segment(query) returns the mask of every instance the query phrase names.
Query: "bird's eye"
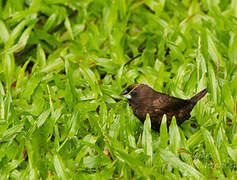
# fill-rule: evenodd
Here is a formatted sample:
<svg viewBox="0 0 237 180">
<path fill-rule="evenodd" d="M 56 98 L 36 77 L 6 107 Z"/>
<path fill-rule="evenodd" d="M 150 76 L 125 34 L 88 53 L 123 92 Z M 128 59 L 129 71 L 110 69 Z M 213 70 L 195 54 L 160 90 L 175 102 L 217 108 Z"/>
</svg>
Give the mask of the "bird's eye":
<svg viewBox="0 0 237 180">
<path fill-rule="evenodd" d="M 127 94 L 129 92 L 126 88 L 123 92 L 123 94 Z"/>
<path fill-rule="evenodd" d="M 135 88 L 128 87 L 128 88 L 123 91 L 120 95 L 122 97 L 124 97 L 131 100 L 132 98 L 136 96 L 137 93 L 136 92 Z"/>
</svg>

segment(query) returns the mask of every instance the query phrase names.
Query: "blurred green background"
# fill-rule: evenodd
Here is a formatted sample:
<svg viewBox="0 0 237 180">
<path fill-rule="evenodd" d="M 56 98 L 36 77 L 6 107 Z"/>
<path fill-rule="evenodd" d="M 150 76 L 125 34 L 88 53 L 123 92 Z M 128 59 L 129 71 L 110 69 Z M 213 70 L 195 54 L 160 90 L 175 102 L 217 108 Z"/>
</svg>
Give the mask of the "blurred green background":
<svg viewBox="0 0 237 180">
<path fill-rule="evenodd" d="M 0 0 L 0 179 L 182 179 L 225 179 L 237 179 L 237 37 L 237 0 L 16 0 Z M 164 118 L 160 134 L 151 130 L 149 118 L 142 124 L 133 114 L 126 100 L 120 100 L 119 94 L 128 84 L 144 83 L 158 91 L 180 98 L 189 98 L 204 88 L 208 87 L 208 95 L 199 102 L 193 110 L 191 119 L 178 128 L 174 118 L 168 132 Z M 134 56 L 140 57 L 130 61 Z"/>
</svg>

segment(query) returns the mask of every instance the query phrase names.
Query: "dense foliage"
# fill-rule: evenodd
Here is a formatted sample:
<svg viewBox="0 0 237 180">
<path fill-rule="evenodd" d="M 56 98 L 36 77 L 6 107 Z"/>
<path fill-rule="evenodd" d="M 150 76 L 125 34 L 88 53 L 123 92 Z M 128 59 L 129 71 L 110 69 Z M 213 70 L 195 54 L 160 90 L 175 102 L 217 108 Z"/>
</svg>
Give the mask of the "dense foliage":
<svg viewBox="0 0 237 180">
<path fill-rule="evenodd" d="M 192 178 L 199 179 L 220 178 L 235 179 L 237 175 L 237 28 L 237 0 L 74 0 L 0 0 L 0 175 L 2 179 L 54 178 L 73 179 L 108 179 L 112 178 L 129 179 L 157 178 L 162 179 Z M 174 118 L 169 131 L 167 130 L 164 116 L 160 134 L 151 130 L 149 116 L 143 124 L 134 116 L 127 102 L 119 97 L 120 92 L 128 85 L 134 83 L 144 83 L 161 92 L 184 99 L 192 97 L 194 94 L 207 87 L 209 92 L 196 106 L 192 112 L 192 118 L 178 128 Z M 142 55 L 131 61 L 136 55 Z"/>
</svg>

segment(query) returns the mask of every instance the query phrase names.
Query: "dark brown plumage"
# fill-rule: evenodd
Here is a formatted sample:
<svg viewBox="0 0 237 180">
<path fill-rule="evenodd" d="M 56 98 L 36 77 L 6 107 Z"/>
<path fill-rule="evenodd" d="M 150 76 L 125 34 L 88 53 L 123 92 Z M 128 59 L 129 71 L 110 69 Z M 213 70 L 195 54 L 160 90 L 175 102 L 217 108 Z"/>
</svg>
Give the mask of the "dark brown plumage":
<svg viewBox="0 0 237 180">
<path fill-rule="evenodd" d="M 185 100 L 169 96 L 165 94 L 157 92 L 148 86 L 143 84 L 132 84 L 123 91 L 120 96 L 127 98 L 132 108 L 135 115 L 139 119 L 144 122 L 148 113 L 151 119 L 151 123 L 152 129 L 159 131 L 163 115 L 166 114 L 167 116 L 167 125 L 169 126 L 171 122 L 173 116 L 175 116 L 178 125 L 182 124 L 186 120 L 190 118 L 190 113 L 195 105 L 200 99 L 206 95 L 208 89 L 205 89 L 194 96 L 190 99 Z"/>
</svg>

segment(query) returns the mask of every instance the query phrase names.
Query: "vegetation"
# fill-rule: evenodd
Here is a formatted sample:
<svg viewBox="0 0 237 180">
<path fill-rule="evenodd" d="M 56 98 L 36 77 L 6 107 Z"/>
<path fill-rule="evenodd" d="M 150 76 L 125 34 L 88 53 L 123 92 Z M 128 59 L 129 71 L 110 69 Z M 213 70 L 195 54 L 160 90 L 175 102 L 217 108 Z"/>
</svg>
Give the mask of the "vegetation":
<svg viewBox="0 0 237 180">
<path fill-rule="evenodd" d="M 2 179 L 133 179 L 237 179 L 237 26 L 237 0 L 229 0 L 114 0 L 0 0 L 0 174 Z M 199 102 L 192 112 L 192 118 L 178 127 L 174 118 L 169 131 L 167 130 L 164 116 L 160 134 L 151 130 L 149 116 L 143 125 L 134 115 L 126 100 L 118 96 L 127 85 L 139 82 L 146 84 L 157 90 L 179 98 L 189 98 L 208 86 L 208 95 Z M 139 55 L 136 59 L 130 60 Z"/>
</svg>

